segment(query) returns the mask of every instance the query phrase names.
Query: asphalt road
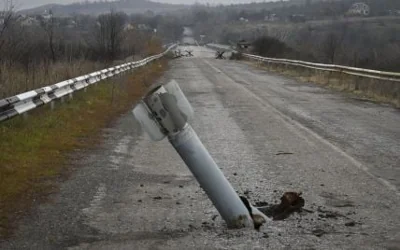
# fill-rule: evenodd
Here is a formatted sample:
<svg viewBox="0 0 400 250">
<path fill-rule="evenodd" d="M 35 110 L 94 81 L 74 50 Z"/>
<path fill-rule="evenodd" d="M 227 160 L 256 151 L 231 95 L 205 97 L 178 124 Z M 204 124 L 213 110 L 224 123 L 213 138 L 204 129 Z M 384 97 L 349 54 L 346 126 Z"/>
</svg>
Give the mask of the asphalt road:
<svg viewBox="0 0 400 250">
<path fill-rule="evenodd" d="M 69 180 L 63 183 L 60 191 L 43 204 L 39 204 L 21 223 L 14 237 L 0 244 L 1 249 L 229 249 L 400 249 L 400 112 L 390 107 L 362 101 L 309 84 L 299 83 L 241 62 L 213 59 L 214 53 L 205 48 L 193 47 L 195 57 L 184 57 L 171 62 L 171 68 L 160 81 L 167 82 L 172 79 L 178 81 L 194 108 L 196 116 L 192 124 L 201 139 L 238 192 L 247 194 L 252 202 L 259 201 L 276 202 L 285 191 L 302 191 L 308 212 L 298 213 L 283 221 L 270 221 L 258 232 L 252 229 L 228 230 L 214 208 L 167 140 L 155 144 L 142 131 L 130 113 L 123 116 L 110 127 L 104 130 L 104 143 L 88 151 L 77 152 L 71 156 L 71 164 L 76 170 Z"/>
</svg>

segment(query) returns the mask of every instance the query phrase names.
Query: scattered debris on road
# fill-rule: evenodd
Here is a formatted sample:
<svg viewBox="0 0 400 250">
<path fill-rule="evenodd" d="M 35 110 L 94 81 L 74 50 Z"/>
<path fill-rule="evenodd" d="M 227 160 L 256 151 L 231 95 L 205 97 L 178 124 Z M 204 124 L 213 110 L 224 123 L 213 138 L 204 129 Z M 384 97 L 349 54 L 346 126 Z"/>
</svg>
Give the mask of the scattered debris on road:
<svg viewBox="0 0 400 250">
<path fill-rule="evenodd" d="M 294 192 L 285 192 L 283 196 L 280 198 L 281 202 L 282 203 L 278 204 L 269 205 L 266 203 L 267 205 L 257 207 L 259 211 L 260 211 L 266 215 L 274 220 L 283 220 L 289 217 L 292 213 L 297 212 L 301 212 L 303 207 L 304 207 L 305 203 L 304 199 L 301 196 L 301 191 L 300 193 Z"/>
<path fill-rule="evenodd" d="M 357 224 L 353 221 L 351 221 L 346 223 L 345 222 L 345 226 L 349 227 L 353 227 Z"/>
<path fill-rule="evenodd" d="M 327 232 L 322 229 L 316 229 L 312 231 L 312 234 L 318 237 L 322 237 L 323 235 L 327 233 Z"/>
<path fill-rule="evenodd" d="M 257 209 L 268 217 L 274 220 L 283 220 L 289 217 L 292 213 L 297 212 L 301 212 L 305 204 L 305 200 L 301 196 L 302 192 L 296 193 L 298 192 L 285 192 L 281 198 L 280 204 L 276 204 L 270 205 L 266 202 L 257 202 L 255 208 Z M 250 215 L 253 219 L 254 227 L 257 230 L 266 222 L 264 217 L 253 213 L 252 207 L 250 203 L 246 197 L 240 196 L 241 200 L 245 205 L 248 210 Z M 249 191 L 245 191 L 245 195 L 249 195 Z"/>
<path fill-rule="evenodd" d="M 225 59 L 224 55 L 225 51 L 216 51 L 216 59 Z"/>
<path fill-rule="evenodd" d="M 337 212 L 325 210 L 320 207 L 319 206 L 317 210 L 319 218 L 324 218 L 339 219 L 337 218 L 342 217 L 346 218 L 345 216 Z"/>
<path fill-rule="evenodd" d="M 257 207 L 261 207 L 268 206 L 269 203 L 267 202 L 259 201 L 255 203 L 256 208 Z"/>
<path fill-rule="evenodd" d="M 191 50 L 185 50 L 186 54 L 187 52 L 186 57 L 193 57 L 194 55 L 193 56 L 193 51 Z"/>
<path fill-rule="evenodd" d="M 276 153 L 277 156 L 282 155 L 292 155 L 295 153 L 289 152 L 278 151 L 280 152 Z"/>
</svg>

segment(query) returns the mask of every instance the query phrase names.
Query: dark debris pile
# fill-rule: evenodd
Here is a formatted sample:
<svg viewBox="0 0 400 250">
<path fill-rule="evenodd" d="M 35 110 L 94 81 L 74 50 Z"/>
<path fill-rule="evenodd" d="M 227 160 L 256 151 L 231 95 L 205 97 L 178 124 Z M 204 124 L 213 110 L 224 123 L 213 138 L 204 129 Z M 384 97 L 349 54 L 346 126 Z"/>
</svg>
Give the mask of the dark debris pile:
<svg viewBox="0 0 400 250">
<path fill-rule="evenodd" d="M 281 200 L 280 204 L 265 205 L 263 204 L 255 204 L 258 205 L 263 205 L 265 206 L 257 206 L 258 210 L 274 220 L 283 220 L 287 218 L 292 214 L 296 212 L 301 212 L 305 204 L 305 200 L 301 197 L 301 191 L 300 193 L 294 192 L 285 192 L 281 198 L 279 199 Z"/>
</svg>

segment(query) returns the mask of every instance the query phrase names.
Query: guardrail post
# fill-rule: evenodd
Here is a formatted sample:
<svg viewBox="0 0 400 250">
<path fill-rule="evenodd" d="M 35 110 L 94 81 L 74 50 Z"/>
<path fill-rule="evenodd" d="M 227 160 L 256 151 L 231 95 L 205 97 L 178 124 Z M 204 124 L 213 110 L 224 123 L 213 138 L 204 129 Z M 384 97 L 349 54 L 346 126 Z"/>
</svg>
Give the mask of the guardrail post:
<svg viewBox="0 0 400 250">
<path fill-rule="evenodd" d="M 252 225 L 253 221 L 245 205 L 223 174 L 188 122 L 193 117 L 193 110 L 186 98 L 175 81 L 173 81 L 164 86 L 158 87 L 152 91 L 137 105 L 133 111 L 135 117 L 153 140 L 159 141 L 167 136 L 171 144 L 184 161 L 214 205 L 222 217 L 230 228 L 239 228 Z"/>
<path fill-rule="evenodd" d="M 355 76 L 355 78 L 354 91 L 358 91 L 359 89 L 359 84 L 361 81 L 360 82 L 360 77 L 359 76 Z"/>
<path fill-rule="evenodd" d="M 55 108 L 55 101 L 51 101 L 50 104 L 51 111 L 52 110 L 56 109 Z"/>
<path fill-rule="evenodd" d="M 342 86 L 343 85 L 344 77 L 344 73 L 340 70 L 338 74 L 339 74 L 339 85 Z"/>
<path fill-rule="evenodd" d="M 69 93 L 69 99 L 72 100 L 73 98 L 73 93 L 71 93 L 73 92 Z"/>
</svg>

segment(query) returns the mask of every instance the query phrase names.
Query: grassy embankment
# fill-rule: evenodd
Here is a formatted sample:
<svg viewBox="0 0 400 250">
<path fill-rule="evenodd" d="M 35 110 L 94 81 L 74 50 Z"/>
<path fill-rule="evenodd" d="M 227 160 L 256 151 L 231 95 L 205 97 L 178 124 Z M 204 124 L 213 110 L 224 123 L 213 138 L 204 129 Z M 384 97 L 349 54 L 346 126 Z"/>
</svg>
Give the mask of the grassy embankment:
<svg viewBox="0 0 400 250">
<path fill-rule="evenodd" d="M 345 93 L 350 93 L 360 99 L 390 104 L 400 109 L 400 82 L 378 80 L 344 74 L 326 72 L 299 67 L 274 64 L 267 65 L 263 63 L 262 67 L 270 71 L 294 78 L 302 82 L 310 82 L 338 91 Z"/>
<path fill-rule="evenodd" d="M 142 96 L 153 81 L 160 77 L 167 67 L 167 61 L 163 59 L 123 76 L 113 78 L 88 88 L 86 92 L 81 91 L 75 94 L 73 100 L 69 100 L 64 103 L 56 102 L 56 108 L 52 111 L 48 105 L 31 112 L 27 118 L 18 117 L 0 124 L 0 236 L 6 236 L 15 225 L 15 221 L 30 207 L 35 200 L 43 199 L 48 194 L 57 190 L 57 182 L 72 168 L 68 164 L 67 154 L 78 148 L 86 148 L 96 144 L 100 139 L 99 132 L 117 117 L 129 111 L 134 103 Z"/>
</svg>

